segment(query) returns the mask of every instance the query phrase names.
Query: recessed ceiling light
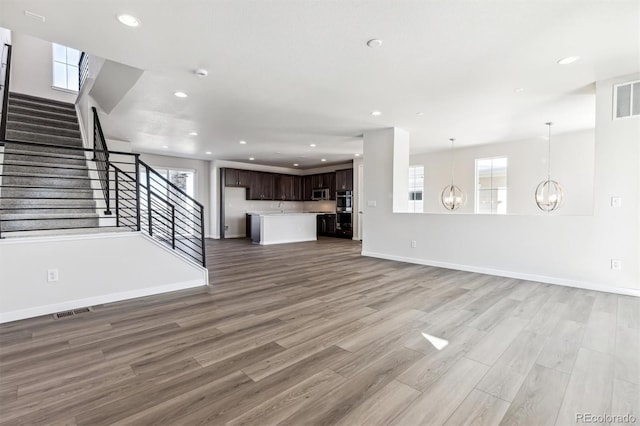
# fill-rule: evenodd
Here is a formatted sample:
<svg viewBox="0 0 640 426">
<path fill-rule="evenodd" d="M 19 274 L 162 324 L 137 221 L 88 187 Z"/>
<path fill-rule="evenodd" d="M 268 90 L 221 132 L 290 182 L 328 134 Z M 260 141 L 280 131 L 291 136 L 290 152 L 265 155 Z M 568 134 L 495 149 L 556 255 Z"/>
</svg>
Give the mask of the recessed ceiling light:
<svg viewBox="0 0 640 426">
<path fill-rule="evenodd" d="M 167 149 L 170 147 L 166 145 L 165 146 L 164 144 L 163 149 Z"/>
<path fill-rule="evenodd" d="M 423 112 L 416 112 L 416 115 L 419 116 L 423 116 L 426 114 Z"/>
<path fill-rule="evenodd" d="M 311 148 L 318 146 L 316 144 L 312 143 L 308 146 L 313 147 Z"/>
<path fill-rule="evenodd" d="M 362 154 L 357 153 L 356 152 L 355 157 L 358 157 Z"/>
<path fill-rule="evenodd" d="M 196 76 L 201 77 L 205 77 L 208 75 L 208 71 L 206 69 L 198 68 L 200 69 L 196 69 L 194 73 L 195 73 Z"/>
<path fill-rule="evenodd" d="M 243 140 L 240 140 L 239 143 L 243 145 L 247 144 L 247 142 Z"/>
<path fill-rule="evenodd" d="M 131 27 L 137 27 L 140 25 L 140 21 L 135 17 L 131 15 L 127 14 L 119 14 L 121 15 L 117 15 L 117 17 L 118 21 L 124 25 Z"/>
<path fill-rule="evenodd" d="M 367 41 L 367 46 L 371 48 L 376 48 L 381 47 L 383 43 L 382 40 L 378 39 L 371 39 Z"/>
<path fill-rule="evenodd" d="M 298 163 L 294 163 L 293 166 L 297 167 L 300 165 Z"/>
<path fill-rule="evenodd" d="M 519 88 L 515 88 L 514 91 L 516 93 L 521 93 L 525 91 L 525 89 L 521 87 L 517 87 Z"/>
<path fill-rule="evenodd" d="M 213 153 L 211 151 L 207 151 L 206 153 L 205 151 L 205 154 L 210 155 Z"/>
<path fill-rule="evenodd" d="M 256 159 L 253 157 L 249 157 L 250 162 L 251 161 L 254 161 Z"/>
<path fill-rule="evenodd" d="M 321 162 L 326 162 L 327 161 L 324 157 L 323 159 L 322 157 Z"/>
<path fill-rule="evenodd" d="M 192 131 L 188 133 L 190 136 L 198 136 L 198 132 L 194 131 Z"/>
<path fill-rule="evenodd" d="M 569 56 L 571 57 L 566 57 L 558 60 L 557 63 L 561 65 L 567 65 L 575 62 L 581 58 L 578 56 Z"/>
<path fill-rule="evenodd" d="M 175 93 L 174 91 L 174 96 L 178 97 L 179 98 L 186 98 L 189 96 L 184 92 L 180 91 L 176 91 Z"/>
<path fill-rule="evenodd" d="M 373 116 L 380 116 L 382 113 L 379 111 L 372 111 L 371 114 Z"/>
</svg>

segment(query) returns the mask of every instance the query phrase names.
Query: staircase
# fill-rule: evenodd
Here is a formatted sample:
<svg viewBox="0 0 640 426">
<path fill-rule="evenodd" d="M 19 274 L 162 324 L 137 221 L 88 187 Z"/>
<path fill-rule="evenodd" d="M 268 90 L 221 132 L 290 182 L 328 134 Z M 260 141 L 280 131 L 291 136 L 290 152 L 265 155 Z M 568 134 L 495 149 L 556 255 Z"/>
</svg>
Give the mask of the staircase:
<svg viewBox="0 0 640 426">
<path fill-rule="evenodd" d="M 0 232 L 3 237 L 18 236 L 27 231 L 68 230 L 98 227 L 98 216 L 85 156 L 82 150 L 65 149 L 61 147 L 83 148 L 78 122 L 74 105 L 11 92 L 8 97 L 8 103 L 2 179 L 2 191 L 0 195 Z M 33 142 L 37 144 L 21 144 L 15 142 Z"/>
</svg>

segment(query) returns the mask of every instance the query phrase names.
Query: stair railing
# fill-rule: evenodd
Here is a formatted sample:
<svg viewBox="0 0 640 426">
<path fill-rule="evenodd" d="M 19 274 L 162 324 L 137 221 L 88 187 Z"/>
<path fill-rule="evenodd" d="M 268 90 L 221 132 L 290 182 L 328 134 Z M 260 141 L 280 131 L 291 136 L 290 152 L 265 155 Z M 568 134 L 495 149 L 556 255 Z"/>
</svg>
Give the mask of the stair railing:
<svg viewBox="0 0 640 426">
<path fill-rule="evenodd" d="M 80 92 L 89 74 L 89 56 L 86 52 L 82 52 L 78 64 L 78 71 L 79 90 Z"/>
<path fill-rule="evenodd" d="M 12 46 L 7 43 L 3 44 L 2 53 L 0 76 L 1 93 L 0 98 L 1 102 L 0 131 L 0 143 L 6 139 L 6 128 L 8 109 L 9 83 L 10 79 L 11 56 Z"/>
<path fill-rule="evenodd" d="M 110 166 L 109 157 L 109 153 L 103 131 L 99 120 L 97 111 L 95 107 L 92 107 L 93 117 L 93 139 L 94 143 L 93 148 L 94 154 L 93 159 L 96 163 L 98 173 L 101 179 L 102 189 L 106 206 L 104 213 L 106 215 L 111 215 L 110 203 L 111 197 L 109 196 L 110 190 L 110 180 L 108 177 Z"/>
</svg>

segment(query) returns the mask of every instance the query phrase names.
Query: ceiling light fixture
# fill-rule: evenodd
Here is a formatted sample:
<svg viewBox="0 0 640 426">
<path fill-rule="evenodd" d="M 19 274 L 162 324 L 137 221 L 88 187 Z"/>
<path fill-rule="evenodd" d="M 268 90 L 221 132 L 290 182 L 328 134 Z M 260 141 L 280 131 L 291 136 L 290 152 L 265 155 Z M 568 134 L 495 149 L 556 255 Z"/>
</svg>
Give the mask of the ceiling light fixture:
<svg viewBox="0 0 640 426">
<path fill-rule="evenodd" d="M 382 40 L 378 39 L 371 39 L 366 42 L 367 46 L 371 48 L 377 48 L 381 47 L 383 43 Z"/>
<path fill-rule="evenodd" d="M 570 56 L 558 60 L 557 63 L 561 65 L 567 65 L 575 62 L 581 58 L 578 56 Z"/>
<path fill-rule="evenodd" d="M 198 132 L 194 131 L 192 131 L 188 133 L 190 136 L 198 136 Z"/>
<path fill-rule="evenodd" d="M 167 149 L 170 147 L 166 145 L 165 146 L 164 144 L 163 149 Z"/>
<path fill-rule="evenodd" d="M 46 20 L 45 16 L 34 13 L 27 10 L 24 10 L 24 12 L 25 16 L 38 20 L 44 23 Z"/>
<path fill-rule="evenodd" d="M 210 155 L 213 153 L 210 151 L 205 152 L 206 155 Z"/>
<path fill-rule="evenodd" d="M 548 145 L 547 168 L 547 177 L 545 181 L 540 182 L 536 189 L 535 198 L 538 208 L 545 212 L 550 212 L 559 208 L 563 200 L 563 188 L 557 181 L 551 180 L 550 175 L 551 153 L 551 130 L 552 122 L 545 123 L 548 127 Z"/>
<path fill-rule="evenodd" d="M 175 93 L 174 91 L 174 96 L 178 97 L 179 98 L 186 98 L 189 96 L 184 92 L 180 91 L 176 91 Z"/>
<path fill-rule="evenodd" d="M 313 148 L 317 146 L 317 145 L 313 143 L 312 142 L 309 146 Z"/>
<path fill-rule="evenodd" d="M 358 157 L 362 154 L 357 153 L 353 154 L 356 156 L 354 157 Z"/>
<path fill-rule="evenodd" d="M 117 19 L 120 23 L 129 27 L 133 27 L 133 28 L 141 26 L 140 25 L 140 21 L 135 17 L 131 15 L 127 14 L 119 14 L 118 16 L 117 14 Z"/>
<path fill-rule="evenodd" d="M 516 93 L 521 93 L 525 91 L 525 89 L 521 87 L 517 87 L 519 88 L 515 88 L 514 91 Z"/>
<path fill-rule="evenodd" d="M 426 114 L 423 112 L 416 112 L 416 115 L 419 116 L 423 116 Z"/>
<path fill-rule="evenodd" d="M 293 166 L 297 167 L 300 165 L 298 163 L 294 163 Z"/>
<path fill-rule="evenodd" d="M 253 157 L 249 157 L 250 162 L 251 161 L 254 161 L 256 159 Z"/>
<path fill-rule="evenodd" d="M 455 138 L 450 138 L 451 144 L 451 184 L 446 186 L 443 190 L 441 194 L 441 201 L 443 205 L 447 210 L 452 211 L 457 209 L 466 203 L 466 195 L 464 191 L 454 184 L 454 144 Z"/>
<path fill-rule="evenodd" d="M 322 157 L 321 162 L 326 162 L 327 161 L 324 157 L 323 159 Z"/>
<path fill-rule="evenodd" d="M 381 111 L 379 111 L 375 110 L 377 111 L 372 111 L 370 114 L 373 116 L 380 116 L 382 114 Z"/>
<path fill-rule="evenodd" d="M 248 143 L 244 140 L 240 140 L 239 143 L 240 144 L 244 145 Z"/>
<path fill-rule="evenodd" d="M 205 69 L 199 68 L 194 71 L 195 75 L 199 77 L 205 77 L 208 75 L 208 71 Z"/>
</svg>

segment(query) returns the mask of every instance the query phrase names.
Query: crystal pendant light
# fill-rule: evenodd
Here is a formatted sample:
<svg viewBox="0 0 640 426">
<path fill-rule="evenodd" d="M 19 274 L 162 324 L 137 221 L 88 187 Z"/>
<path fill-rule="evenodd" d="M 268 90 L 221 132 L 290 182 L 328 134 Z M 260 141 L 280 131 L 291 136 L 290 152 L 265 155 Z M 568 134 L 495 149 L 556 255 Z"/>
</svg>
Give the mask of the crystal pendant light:
<svg viewBox="0 0 640 426">
<path fill-rule="evenodd" d="M 554 123 L 549 122 L 545 123 L 548 127 L 548 146 L 547 169 L 547 179 L 539 183 L 536 189 L 535 198 L 538 208 L 545 212 L 550 212 L 556 210 L 561 206 L 563 199 L 563 188 L 558 182 L 550 178 L 551 148 L 551 125 Z"/>
<path fill-rule="evenodd" d="M 465 204 L 466 200 L 466 195 L 464 191 L 454 184 L 454 143 L 455 139 L 451 138 L 451 184 L 446 186 L 443 190 L 441 196 L 441 201 L 444 207 L 448 210 L 452 211 L 457 209 L 461 206 Z"/>
</svg>

